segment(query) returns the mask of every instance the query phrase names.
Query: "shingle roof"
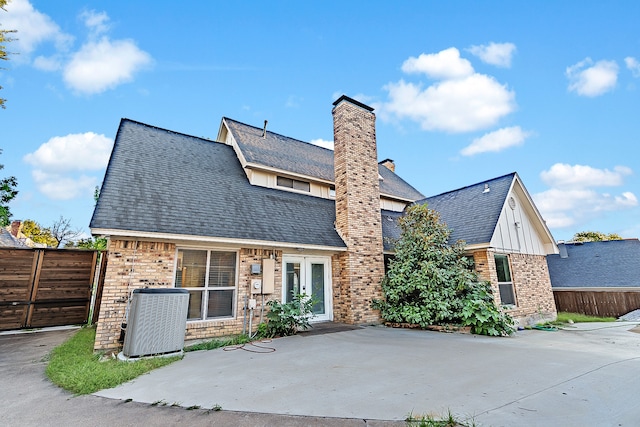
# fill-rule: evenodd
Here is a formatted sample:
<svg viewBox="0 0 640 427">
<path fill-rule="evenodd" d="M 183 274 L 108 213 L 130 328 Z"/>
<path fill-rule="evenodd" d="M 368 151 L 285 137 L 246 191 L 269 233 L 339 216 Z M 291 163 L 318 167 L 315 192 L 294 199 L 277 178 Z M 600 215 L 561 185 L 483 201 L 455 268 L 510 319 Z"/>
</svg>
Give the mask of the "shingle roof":
<svg viewBox="0 0 640 427">
<path fill-rule="evenodd" d="M 450 241 L 464 240 L 467 245 L 489 243 L 496 228 L 499 217 L 512 183 L 516 175 L 514 172 L 506 175 L 421 200 L 415 202 L 422 204 L 426 203 L 429 208 L 439 212 L 441 219 L 452 230 Z M 485 191 L 486 187 L 490 191 Z"/>
<path fill-rule="evenodd" d="M 331 182 L 334 182 L 334 151 L 268 131 L 265 138 L 262 137 L 263 129 L 245 124 L 228 118 L 224 118 L 231 132 L 247 162 L 278 169 Z M 423 198 L 422 194 L 393 172 L 384 166 L 378 165 L 379 173 L 383 179 L 380 183 L 380 190 L 382 194 L 393 196 L 406 200 L 417 200 Z"/>
<path fill-rule="evenodd" d="M 90 223 L 91 229 L 111 229 L 278 242 L 335 247 L 345 247 L 344 243 L 334 229 L 335 213 L 334 201 L 300 194 L 254 186 L 250 184 L 231 146 L 123 119 L 120 124 L 98 202 Z"/>
<path fill-rule="evenodd" d="M 547 261 L 552 287 L 557 288 L 586 287 L 640 287 L 640 241 L 636 239 L 624 239 L 599 242 L 571 243 L 563 244 L 568 256 L 564 259 L 558 254 L 547 255 Z"/>
<path fill-rule="evenodd" d="M 0 247 L 7 248 L 28 248 L 28 246 L 18 239 L 13 236 L 9 231 L 2 227 L 0 227 Z"/>
</svg>

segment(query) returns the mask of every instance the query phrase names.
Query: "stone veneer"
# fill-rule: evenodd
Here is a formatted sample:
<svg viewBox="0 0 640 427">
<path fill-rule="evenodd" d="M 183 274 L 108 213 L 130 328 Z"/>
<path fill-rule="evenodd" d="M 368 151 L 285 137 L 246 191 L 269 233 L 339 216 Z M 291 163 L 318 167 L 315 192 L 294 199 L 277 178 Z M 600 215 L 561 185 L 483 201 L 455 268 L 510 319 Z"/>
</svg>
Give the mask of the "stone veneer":
<svg viewBox="0 0 640 427">
<path fill-rule="evenodd" d="M 173 286 L 175 271 L 176 243 L 111 239 L 109 243 L 108 252 L 108 260 L 96 333 L 94 349 L 101 351 L 118 351 L 121 346 L 120 339 L 121 324 L 126 322 L 126 311 L 129 298 L 133 290 L 146 287 L 157 288 L 168 288 Z M 274 256 L 276 261 L 274 294 L 264 296 L 264 304 L 271 299 L 280 299 L 282 292 L 282 251 L 247 248 L 238 250 L 239 257 L 237 282 L 238 286 L 235 317 L 231 319 L 199 321 L 191 321 L 187 323 L 185 340 L 219 337 L 242 333 L 244 325 L 244 305 L 245 297 L 250 298 L 250 279 L 261 277 L 251 275 L 250 268 L 252 263 L 260 263 L 262 259 Z M 253 313 L 252 323 L 254 332 L 260 320 L 260 310 L 262 298 L 259 294 L 254 296 L 257 300 L 258 307 Z M 247 312 L 247 326 L 249 320 Z"/>
<path fill-rule="evenodd" d="M 522 326 L 535 324 L 541 321 L 554 320 L 557 315 L 555 302 L 552 291 L 549 273 L 545 256 L 537 255 L 510 253 L 508 257 L 517 306 L 505 310 Z M 476 270 L 481 278 L 491 282 L 496 304 L 500 306 L 500 300 L 497 275 L 493 251 L 482 250 L 473 253 Z"/>
<path fill-rule="evenodd" d="M 383 246 L 380 207 L 380 198 L 375 126 L 375 116 L 371 108 L 347 97 L 343 96 L 334 103 L 333 115 L 334 127 L 334 165 L 335 173 L 336 229 L 347 245 L 347 251 L 333 257 L 334 279 L 334 320 L 354 324 L 378 323 L 380 319 L 379 312 L 371 308 L 371 300 L 381 298 L 382 294 L 380 283 L 384 275 Z"/>
</svg>

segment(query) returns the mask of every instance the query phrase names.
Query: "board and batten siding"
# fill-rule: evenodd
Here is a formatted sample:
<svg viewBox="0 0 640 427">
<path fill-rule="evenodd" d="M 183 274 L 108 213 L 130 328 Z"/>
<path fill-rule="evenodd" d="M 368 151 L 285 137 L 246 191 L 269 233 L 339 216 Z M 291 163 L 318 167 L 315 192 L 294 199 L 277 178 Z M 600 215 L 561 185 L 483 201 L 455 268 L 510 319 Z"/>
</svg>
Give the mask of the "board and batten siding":
<svg viewBox="0 0 640 427">
<path fill-rule="evenodd" d="M 490 246 L 500 251 L 536 255 L 546 255 L 554 252 L 552 248 L 547 247 L 540 237 L 540 231 L 536 227 L 537 222 L 536 215 L 532 210 L 523 191 L 518 186 L 514 186 L 507 197 L 506 202 L 502 209 Z M 516 203 L 510 202 L 511 199 Z"/>
</svg>

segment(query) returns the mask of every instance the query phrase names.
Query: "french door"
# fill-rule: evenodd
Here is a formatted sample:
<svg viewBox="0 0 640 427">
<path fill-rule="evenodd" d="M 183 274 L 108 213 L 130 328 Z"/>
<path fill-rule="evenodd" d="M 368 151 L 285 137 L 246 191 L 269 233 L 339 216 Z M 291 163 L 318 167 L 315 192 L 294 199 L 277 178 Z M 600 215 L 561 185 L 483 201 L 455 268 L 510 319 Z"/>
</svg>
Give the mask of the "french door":
<svg viewBox="0 0 640 427">
<path fill-rule="evenodd" d="M 312 321 L 327 321 L 332 320 L 331 288 L 330 273 L 330 259 L 326 257 L 315 257 L 285 256 L 283 259 L 284 270 L 283 275 L 283 302 L 291 302 L 294 296 L 300 294 L 312 298 L 314 303 L 312 308 L 313 316 Z"/>
</svg>

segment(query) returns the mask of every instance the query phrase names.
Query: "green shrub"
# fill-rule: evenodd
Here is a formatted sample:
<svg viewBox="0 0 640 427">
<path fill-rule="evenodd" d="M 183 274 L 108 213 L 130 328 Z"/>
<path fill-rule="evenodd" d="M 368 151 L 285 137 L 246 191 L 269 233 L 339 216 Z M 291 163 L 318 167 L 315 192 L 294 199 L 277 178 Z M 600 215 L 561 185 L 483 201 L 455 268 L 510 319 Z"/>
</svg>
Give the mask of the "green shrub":
<svg viewBox="0 0 640 427">
<path fill-rule="evenodd" d="M 266 304 L 269 306 L 269 311 L 266 316 L 268 322 L 258 325 L 258 336 L 271 338 L 273 337 L 294 335 L 301 329 L 305 330 L 310 328 L 310 320 L 312 313 L 313 299 L 303 295 L 295 295 L 293 300 L 287 303 L 282 303 L 273 299 Z"/>
<path fill-rule="evenodd" d="M 473 333 L 498 336 L 510 334 L 513 330 L 514 321 L 494 304 L 490 284 L 479 280 L 478 276 L 472 269 L 471 261 L 464 256 L 464 242 L 448 243 L 451 232 L 444 223 L 440 222 L 439 214 L 423 205 L 413 205 L 407 209 L 406 215 L 398 220 L 401 231 L 400 239 L 395 242 L 395 256 L 390 262 L 389 269 L 382 283 L 384 299 L 373 301 L 373 307 L 380 310 L 383 319 L 390 322 L 416 324 L 424 328 L 431 325 L 443 325 L 452 324 L 470 326 Z"/>
</svg>

